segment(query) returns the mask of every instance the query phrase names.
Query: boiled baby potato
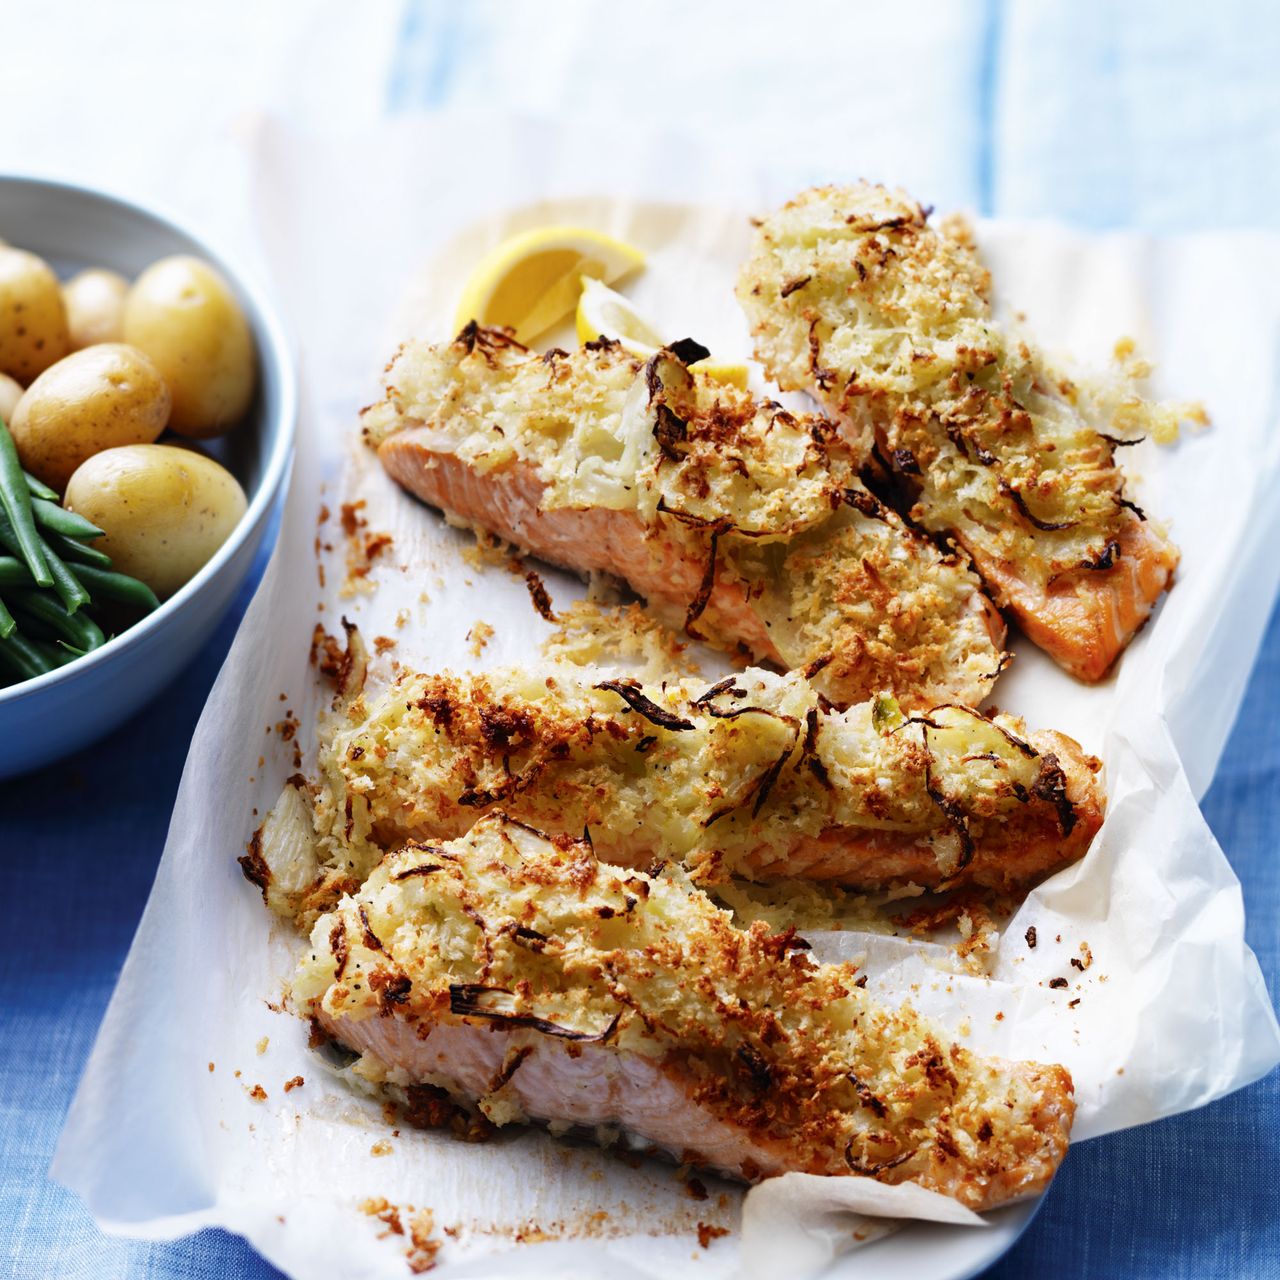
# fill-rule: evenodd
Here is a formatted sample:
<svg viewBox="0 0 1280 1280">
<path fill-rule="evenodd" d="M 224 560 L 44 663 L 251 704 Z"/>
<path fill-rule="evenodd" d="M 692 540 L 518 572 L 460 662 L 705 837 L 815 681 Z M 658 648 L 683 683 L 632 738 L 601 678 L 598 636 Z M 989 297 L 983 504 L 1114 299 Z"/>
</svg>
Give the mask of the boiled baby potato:
<svg viewBox="0 0 1280 1280">
<path fill-rule="evenodd" d="M 7 424 L 11 422 L 18 402 L 23 394 L 24 390 L 21 384 L 6 374 L 0 373 L 0 419 Z"/>
<path fill-rule="evenodd" d="M 63 505 L 102 528 L 107 535 L 93 544 L 109 555 L 116 570 L 142 580 L 162 598 L 170 596 L 194 576 L 226 540 L 246 510 L 246 496 L 236 479 L 217 462 L 188 448 L 141 443 L 110 449 L 91 457 L 78 468 L 67 487 Z"/>
<path fill-rule="evenodd" d="M 129 287 L 128 281 L 116 272 L 104 269 L 89 269 L 79 273 L 63 286 L 63 297 L 67 315 L 71 348 L 76 351 L 98 343 L 114 343 L 123 341 L 123 320 L 124 306 Z"/>
<path fill-rule="evenodd" d="M 36 255 L 8 246 L 0 246 L 0 371 L 26 384 L 64 356 L 70 348 L 66 313 L 58 280 L 48 265 Z"/>
<path fill-rule="evenodd" d="M 144 271 L 131 288 L 126 301 L 124 317 L 125 341 L 142 349 L 154 360 L 172 391 L 173 405 L 170 425 L 177 433 L 197 439 L 215 436 L 238 424 L 248 410 L 256 379 L 256 355 L 252 335 L 241 308 L 224 279 L 206 263 L 192 257 L 178 256 L 161 260 Z"/>
<path fill-rule="evenodd" d="M 94 454 L 118 446 L 154 442 L 163 431 L 171 411 L 170 391 L 155 364 L 145 354 L 123 343 L 98 344 L 69 355 L 39 376 L 21 398 L 9 426 L 24 467 L 45 483 L 61 491 L 79 466 Z"/>
</svg>

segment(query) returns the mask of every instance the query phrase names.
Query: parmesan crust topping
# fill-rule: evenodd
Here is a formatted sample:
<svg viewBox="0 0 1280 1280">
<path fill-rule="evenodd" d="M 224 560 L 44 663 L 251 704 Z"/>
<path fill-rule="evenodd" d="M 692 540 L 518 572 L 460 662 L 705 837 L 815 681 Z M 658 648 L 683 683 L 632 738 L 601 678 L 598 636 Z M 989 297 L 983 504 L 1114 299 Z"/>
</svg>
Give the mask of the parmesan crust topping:
<svg viewBox="0 0 1280 1280">
<path fill-rule="evenodd" d="M 980 1208 L 1042 1189 L 1065 1151 L 1073 1109 L 1070 1077 L 1063 1068 L 979 1058 L 912 1010 L 883 1008 L 858 987 L 855 967 L 813 964 L 794 934 L 772 935 L 762 923 L 743 930 L 680 876 L 653 876 L 600 864 L 587 843 L 565 837 L 550 839 L 496 815 L 482 819 L 464 839 L 441 845 L 412 845 L 386 856 L 360 891 L 317 922 L 294 984 L 294 998 L 334 1034 L 357 1043 L 388 1043 L 392 1027 L 404 1026 L 398 1043 L 413 1046 L 442 1025 L 508 1034 L 505 1060 L 490 1087 L 500 1094 L 542 1044 L 563 1044 L 572 1056 L 609 1054 L 649 1062 L 691 1105 L 689 1144 L 696 1151 L 699 1114 L 744 1135 L 761 1160 L 735 1171 L 745 1178 L 789 1168 L 826 1174 L 856 1173 L 894 1182 L 912 1179 Z M 494 1123 L 524 1120 L 527 1111 L 486 1096 L 478 1099 Z M 556 1121 L 557 1098 L 543 1070 L 537 1118 Z M 365 1062 L 364 1074 L 403 1085 L 411 1082 L 389 1062 Z"/>
<path fill-rule="evenodd" d="M 470 326 L 451 345 L 403 347 L 387 369 L 386 400 L 364 411 L 362 422 L 368 442 L 375 447 L 402 426 L 430 424 L 438 431 L 438 446 L 486 473 L 517 460 L 535 463 L 546 486 L 543 509 L 594 507 L 635 511 L 652 521 L 660 511 L 696 523 L 728 522 L 745 536 L 784 536 L 825 521 L 854 477 L 849 457 L 825 420 L 813 415 L 793 415 L 774 403 L 757 401 L 747 392 L 690 371 L 674 349 L 665 350 L 643 365 L 614 342 L 600 340 L 571 353 L 555 349 L 540 357 L 501 331 Z"/>
<path fill-rule="evenodd" d="M 282 867 L 273 905 L 286 914 L 312 912 L 365 878 L 385 853 L 411 839 L 447 839 L 463 834 L 480 813 L 497 809 L 540 828 L 589 837 L 602 860 L 633 867 L 674 859 L 700 883 L 804 877 L 869 888 L 908 882 L 939 889 L 962 881 L 1006 889 L 1035 880 L 1082 855 L 1101 818 L 1102 797 L 1090 762 L 1068 738 L 1030 734 L 1019 720 L 946 705 L 908 718 L 889 694 L 838 712 L 798 672 L 783 676 L 753 669 L 711 685 L 700 677 L 649 685 L 566 666 L 537 673 L 517 668 L 468 677 L 406 673 L 370 704 L 358 696 L 321 739 L 319 783 L 289 788 L 264 826 L 259 848 L 268 868 Z M 310 841 L 310 874 L 292 869 L 296 845 Z"/>
<path fill-rule="evenodd" d="M 823 417 L 795 414 L 690 370 L 682 356 L 697 356 L 685 343 L 661 352 L 643 367 L 616 344 L 604 342 L 538 357 L 501 332 L 470 327 L 447 346 L 407 345 L 388 366 L 385 399 L 364 412 L 365 440 L 379 448 L 407 429 L 425 429 L 431 457 L 446 457 L 497 483 L 520 466 L 532 467 L 542 489 L 537 510 L 549 528 L 557 513 L 601 510 L 638 523 L 648 555 L 659 568 L 624 562 L 617 571 L 670 584 L 663 560 L 696 565 L 694 581 L 676 614 L 645 590 L 664 618 L 721 647 L 796 668 L 821 663 L 820 688 L 840 703 L 860 700 L 886 688 L 911 705 L 948 700 L 979 704 L 1001 668 L 1004 626 L 963 556 L 943 552 L 875 499 L 858 481 L 853 456 Z M 596 568 L 587 549 L 568 535 L 555 554 L 572 568 Z M 447 490 L 430 499 L 449 507 Z"/>
<path fill-rule="evenodd" d="M 1061 578 L 1109 569 L 1120 552 L 1122 532 L 1143 516 L 1127 498 L 1113 451 L 1141 434 L 1176 435 L 1178 415 L 1204 417 L 1196 407 L 1151 405 L 1131 394 L 1089 396 L 1051 365 L 1042 353 L 991 316 L 989 277 L 962 222 L 930 226 L 927 211 L 900 191 L 864 184 L 808 190 L 761 223 L 737 291 L 753 328 L 757 355 L 780 387 L 811 391 L 839 421 L 864 457 L 877 445 L 883 463 L 916 497 L 911 516 L 929 531 L 957 534 L 980 564 L 1015 564 L 1020 575 L 1044 590 Z"/>
</svg>

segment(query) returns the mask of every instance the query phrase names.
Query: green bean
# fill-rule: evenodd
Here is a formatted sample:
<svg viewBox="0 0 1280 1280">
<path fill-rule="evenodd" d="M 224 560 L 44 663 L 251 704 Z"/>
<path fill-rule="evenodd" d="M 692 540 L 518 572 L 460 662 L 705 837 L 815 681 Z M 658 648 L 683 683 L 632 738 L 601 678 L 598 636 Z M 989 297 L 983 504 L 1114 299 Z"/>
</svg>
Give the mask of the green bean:
<svg viewBox="0 0 1280 1280">
<path fill-rule="evenodd" d="M 77 565 L 75 571 L 76 575 L 95 599 L 107 599 L 134 606 L 147 612 L 158 608 L 160 602 L 152 590 L 139 580 L 117 572 L 108 571 L 89 565 Z M 0 575 L 4 571 L 0 562 Z M 0 586 L 4 582 L 0 576 Z"/>
<path fill-rule="evenodd" d="M 39 498 L 54 502 L 59 502 L 59 496 L 57 492 L 30 474 L 24 471 L 24 477 L 28 491 L 33 498 Z"/>
<path fill-rule="evenodd" d="M 11 555 L 17 557 L 25 566 L 26 562 L 22 554 L 21 545 L 2 504 L 0 504 L 0 542 Z"/>
<path fill-rule="evenodd" d="M 23 608 L 21 604 L 14 601 L 11 593 L 5 597 L 14 612 L 20 633 L 33 643 L 57 643 L 61 635 L 55 628 Z"/>
<path fill-rule="evenodd" d="M 43 674 L 52 669 L 52 663 L 19 631 L 15 630 L 6 638 L 0 641 L 0 655 L 11 670 L 15 671 L 22 679 L 29 679 Z"/>
<path fill-rule="evenodd" d="M 80 607 L 89 603 L 91 597 L 75 575 L 51 547 L 46 544 L 44 548 L 49 569 L 53 577 L 53 590 L 69 614 L 75 614 Z"/>
<path fill-rule="evenodd" d="M 36 522 L 45 529 L 58 532 L 70 537 L 80 539 L 95 539 L 104 536 L 104 531 L 81 516 L 60 506 L 56 501 L 51 501 L 38 497 L 32 497 L 31 504 Z"/>
<path fill-rule="evenodd" d="M 6 513 L 20 548 L 20 554 L 30 569 L 37 584 L 44 587 L 52 586 L 54 580 L 44 554 L 44 548 L 36 529 L 31 499 L 13 440 L 5 424 L 0 419 L 0 502 Z"/>
<path fill-rule="evenodd" d="M 111 558 L 100 550 L 53 531 L 47 531 L 44 538 L 46 545 L 67 561 L 78 564 L 89 564 L 104 569 L 111 569 Z M 0 532 L 0 542 L 3 542 L 2 530 Z"/>
<path fill-rule="evenodd" d="M 16 622 L 12 615 L 4 604 L 3 600 L 0 600 L 0 639 L 8 638 L 14 631 L 16 627 Z"/>
<path fill-rule="evenodd" d="M 15 529 L 10 520 L 4 505 L 0 502 L 0 543 L 11 555 L 20 559 L 26 565 L 22 544 Z M 39 584 L 45 586 L 52 586 L 52 578 L 49 583 Z M 38 529 L 37 538 L 41 538 Z M 61 538 L 65 535 L 55 535 Z"/>
<path fill-rule="evenodd" d="M 0 556 L 0 588 L 7 587 L 32 587 L 34 583 L 29 571 L 23 562 L 12 556 Z"/>
<path fill-rule="evenodd" d="M 106 554 L 80 542 L 75 538 L 51 529 L 37 532 L 50 582 L 37 585 L 52 586 L 61 601 L 71 613 L 89 602 L 89 597 L 62 558 L 86 560 L 103 568 L 110 568 L 110 559 Z M 23 546 L 4 508 L 0 504 L 0 545 L 16 556 L 23 556 Z M 79 521 L 72 513 L 63 513 Z"/>
<path fill-rule="evenodd" d="M 106 641 L 100 627 L 83 613 L 71 613 L 45 592 L 17 590 L 6 593 L 6 602 L 21 616 L 28 616 L 50 628 L 61 638 L 68 640 L 77 648 L 86 651 L 98 648 Z"/>
</svg>

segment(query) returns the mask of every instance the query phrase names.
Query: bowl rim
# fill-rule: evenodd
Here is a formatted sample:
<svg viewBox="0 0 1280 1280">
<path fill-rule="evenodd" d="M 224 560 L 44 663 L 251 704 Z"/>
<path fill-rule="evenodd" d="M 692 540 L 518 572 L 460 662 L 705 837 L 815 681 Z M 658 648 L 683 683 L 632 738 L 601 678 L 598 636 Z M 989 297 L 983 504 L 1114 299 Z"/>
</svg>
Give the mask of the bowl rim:
<svg viewBox="0 0 1280 1280">
<path fill-rule="evenodd" d="M 55 670 L 0 689 L 0 708 L 39 694 L 56 685 L 79 678 L 101 664 L 143 642 L 178 613 L 208 583 L 220 574 L 267 516 L 280 493 L 292 460 L 298 416 L 298 390 L 296 365 L 284 325 L 268 297 L 251 274 L 184 221 L 151 206 L 96 186 L 40 176 L 0 172 L 0 184 L 44 188 L 54 199 L 72 194 L 112 206 L 129 215 L 138 215 L 194 243 L 201 255 L 222 273 L 251 306 L 260 334 L 260 359 L 276 368 L 280 388 L 277 412 L 265 421 L 275 428 L 263 475 L 241 518 L 217 552 L 187 583 L 155 610 L 95 650 Z"/>
</svg>

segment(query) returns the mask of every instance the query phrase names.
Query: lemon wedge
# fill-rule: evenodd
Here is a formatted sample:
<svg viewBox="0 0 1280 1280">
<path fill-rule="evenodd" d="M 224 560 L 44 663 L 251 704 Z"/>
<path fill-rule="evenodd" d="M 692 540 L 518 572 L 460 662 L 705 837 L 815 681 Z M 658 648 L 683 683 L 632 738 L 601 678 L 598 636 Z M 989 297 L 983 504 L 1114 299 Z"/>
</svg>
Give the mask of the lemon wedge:
<svg viewBox="0 0 1280 1280">
<path fill-rule="evenodd" d="M 626 351 L 645 361 L 656 353 L 666 341 L 647 319 L 641 315 L 630 300 L 597 279 L 584 279 L 576 315 L 576 330 L 579 341 L 585 343 L 603 337 L 619 342 Z M 711 379 L 747 389 L 748 371 L 745 364 L 708 357 L 691 365 L 690 370 L 704 374 Z"/>
<path fill-rule="evenodd" d="M 619 342 L 623 348 L 640 359 L 648 359 L 664 345 L 664 339 L 648 321 L 643 318 L 629 299 L 596 279 L 586 279 L 582 283 L 576 314 L 576 329 L 579 342 L 584 343 L 603 337 Z"/>
<path fill-rule="evenodd" d="M 575 310 L 583 278 L 613 282 L 645 265 L 644 255 L 633 246 L 591 229 L 561 226 L 537 228 L 512 236 L 489 252 L 475 268 L 464 289 L 456 314 L 456 328 L 460 329 L 473 319 L 486 326 L 510 326 L 522 343 L 529 344 Z"/>
<path fill-rule="evenodd" d="M 747 390 L 749 372 L 745 363 L 719 360 L 712 356 L 689 365 L 691 372 L 703 374 L 713 381 L 732 385 L 742 390 Z"/>
</svg>

